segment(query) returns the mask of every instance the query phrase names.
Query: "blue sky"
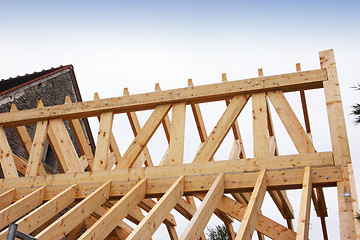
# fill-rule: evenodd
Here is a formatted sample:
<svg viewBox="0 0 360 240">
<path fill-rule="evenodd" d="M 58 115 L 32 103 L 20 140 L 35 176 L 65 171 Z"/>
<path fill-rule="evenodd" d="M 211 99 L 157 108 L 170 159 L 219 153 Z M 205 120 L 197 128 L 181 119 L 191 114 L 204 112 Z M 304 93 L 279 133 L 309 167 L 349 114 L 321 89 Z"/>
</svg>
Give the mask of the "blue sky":
<svg viewBox="0 0 360 240">
<path fill-rule="evenodd" d="M 300 62 L 303 70 L 319 69 L 318 51 L 334 48 L 335 52 L 354 168 L 359 170 L 360 164 L 355 161 L 360 158 L 360 151 L 358 147 L 360 133 L 359 126 L 353 126 L 353 118 L 349 114 L 353 103 L 360 102 L 359 94 L 349 88 L 360 80 L 358 76 L 360 49 L 359 41 L 360 37 L 360 1 L 100 1 L 0 1 L 0 80 L 61 65 L 73 64 L 82 95 L 84 100 L 91 100 L 94 92 L 99 92 L 101 97 L 110 97 L 122 95 L 123 88 L 128 87 L 131 93 L 153 91 L 155 82 L 159 82 L 163 89 L 168 89 L 186 86 L 188 78 L 193 78 L 194 84 L 198 85 L 221 82 L 221 73 L 226 72 L 230 81 L 257 76 L 257 68 L 263 68 L 265 75 L 281 74 L 295 71 L 295 63 Z M 322 118 L 320 114 L 311 119 L 314 131 L 320 132 L 320 137 L 314 139 L 317 149 L 330 150 L 326 128 L 320 127 L 326 124 L 326 116 Z M 124 142 L 121 152 L 125 152 L 131 130 L 120 127 L 112 130 L 119 133 L 119 142 Z M 205 119 L 209 132 L 217 120 L 209 115 Z M 337 222 L 329 219 L 328 226 L 330 233 L 338 231 Z M 309 101 L 309 106 L 316 115 L 318 110 Z M 185 146 L 189 156 L 196 150 Z M 292 147 L 284 145 L 283 150 L 292 152 Z M 247 137 L 246 127 L 241 134 Z M 251 144 L 246 146 L 251 153 Z M 162 157 L 155 152 L 154 157 Z M 314 224 L 319 220 L 314 218 Z M 317 232 L 310 230 L 310 234 Z M 317 235 L 310 235 L 316 239 Z M 332 214 L 337 214 L 336 209 Z"/>
</svg>

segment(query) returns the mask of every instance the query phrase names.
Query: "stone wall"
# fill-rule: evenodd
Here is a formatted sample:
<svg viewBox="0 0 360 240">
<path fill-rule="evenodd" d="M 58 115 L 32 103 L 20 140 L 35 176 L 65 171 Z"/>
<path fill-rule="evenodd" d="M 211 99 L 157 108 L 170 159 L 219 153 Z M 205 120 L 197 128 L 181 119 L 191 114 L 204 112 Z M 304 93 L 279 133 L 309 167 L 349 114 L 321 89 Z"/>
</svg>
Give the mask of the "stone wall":
<svg viewBox="0 0 360 240">
<path fill-rule="evenodd" d="M 9 112 L 13 102 L 19 110 L 36 108 L 38 100 L 42 100 L 45 106 L 50 106 L 64 104 L 65 98 L 66 96 L 70 96 L 72 102 L 76 102 L 78 101 L 72 81 L 70 71 L 68 70 L 54 77 L 51 76 L 46 79 L 37 81 L 36 83 L 32 83 L 15 90 L 5 96 L 0 96 L 0 112 Z M 14 153 L 27 159 L 28 157 L 14 129 L 5 129 L 9 143 Z M 65 123 L 78 154 L 80 157 L 80 151 L 67 121 Z M 26 126 L 30 136 L 33 138 L 35 130 L 35 125 L 31 126 Z M 84 131 L 86 133 L 83 121 L 81 120 Z M 57 172 L 59 169 L 50 169 Z"/>
</svg>

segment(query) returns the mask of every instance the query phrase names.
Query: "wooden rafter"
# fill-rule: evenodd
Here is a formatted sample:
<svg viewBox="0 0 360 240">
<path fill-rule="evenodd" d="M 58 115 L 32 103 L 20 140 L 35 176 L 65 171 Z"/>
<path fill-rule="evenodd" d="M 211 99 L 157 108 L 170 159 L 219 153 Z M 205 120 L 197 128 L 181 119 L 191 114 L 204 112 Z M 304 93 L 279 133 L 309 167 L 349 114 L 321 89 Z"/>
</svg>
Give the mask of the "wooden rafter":
<svg viewBox="0 0 360 240">
<path fill-rule="evenodd" d="M 176 204 L 183 194 L 184 186 L 184 177 L 179 177 L 175 182 L 168 190 L 156 205 L 146 216 L 139 224 L 129 236 L 128 239 L 147 239 L 151 237 L 152 233 L 154 233 L 166 216 Z"/>
<path fill-rule="evenodd" d="M 110 191 L 110 182 L 106 182 L 87 197 L 70 210 L 44 230 L 37 235 L 36 236 L 37 239 L 53 239 L 53 238 L 57 239 L 65 237 L 69 232 L 88 217 L 96 208 L 102 204 L 108 199 Z"/>
<path fill-rule="evenodd" d="M 154 92 L 132 95 L 125 88 L 123 97 L 100 99 L 97 93 L 94 101 L 74 103 L 67 97 L 64 105 L 44 107 L 40 100 L 38 108 L 19 111 L 13 104 L 10 112 L 0 114 L 0 163 L 5 178 L 0 180 L 0 240 L 6 237 L 8 224 L 16 222 L 19 229 L 39 239 L 78 239 L 150 239 L 162 223 L 166 226 L 170 239 L 205 239 L 204 229 L 213 213 L 224 223 L 230 239 L 249 239 L 256 230 L 260 239 L 307 239 L 309 235 L 310 204 L 313 199 L 316 214 L 320 217 L 324 238 L 328 239 L 325 221 L 327 214 L 324 187 L 337 187 L 341 239 L 360 239 L 360 222 L 353 217 L 359 211 L 354 178 L 347 139 L 333 51 L 320 52 L 321 69 L 302 72 L 299 63 L 296 67 L 297 72 L 273 76 L 264 76 L 262 69 L 258 69 L 258 77 L 228 82 L 226 74 L 222 74 L 222 82 L 203 86 L 194 86 L 190 78 L 187 87 L 163 91 L 157 83 Z M 324 87 L 332 146 L 332 152 L 317 152 L 312 140 L 307 103 L 318 104 L 305 100 L 305 90 Z M 127 114 L 135 138 L 122 156 L 112 130 L 113 121 L 117 114 Z M 192 162 L 184 153 L 185 139 L 186 108 L 187 104 L 191 106 L 201 144 Z M 251 117 L 253 136 L 254 157 L 246 158 L 240 131 L 244 127 L 236 121 L 250 97 L 252 102 L 252 115 L 244 112 L 241 117 Z M 280 155 L 276 133 L 270 110 L 271 103 L 299 153 L 292 155 Z M 227 107 L 208 136 L 199 104 L 225 100 Z M 169 146 L 162 159 L 152 160 L 147 145 L 161 123 Z M 266 191 L 270 194 L 287 223 L 288 228 L 261 214 L 261 207 Z M 81 125 L 81 118 L 97 117 L 100 121 L 96 147 L 93 154 Z M 50 144 L 61 169 L 61 174 L 47 174 L 41 163 L 46 139 Z M 302 189 L 300 212 L 297 232 L 293 231 L 292 220 L 294 216 L 291 203 L 285 192 L 290 189 Z M 300 99 L 305 123 L 304 128 L 284 95 L 291 91 L 300 92 Z M 228 159 L 214 160 L 214 155 L 231 128 L 234 139 Z M 8 127 L 14 127 L 26 155 L 20 156 L 5 132 Z M 178 238 L 177 215 L 171 213 L 173 208 L 190 221 Z M 142 128 L 139 123 L 137 112 L 143 110 L 154 110 Z M 242 222 L 236 238 L 232 224 L 234 219 Z M 34 138 L 30 137 L 27 128 L 36 125 Z M 130 221 L 134 226 L 130 226 L 124 221 Z M 168 115 L 172 107 L 171 121 Z M 67 120 L 72 131 L 68 131 Z M 194 201 L 195 196 L 201 203 Z M 75 145 L 80 151 L 78 155 Z"/>
<path fill-rule="evenodd" d="M 145 196 L 146 182 L 146 178 L 136 185 L 122 198 L 107 211 L 103 216 L 82 235 L 79 239 L 103 239 L 110 234 L 113 229 L 117 226 L 117 223 L 127 216 L 130 210 L 134 208 Z"/>
</svg>

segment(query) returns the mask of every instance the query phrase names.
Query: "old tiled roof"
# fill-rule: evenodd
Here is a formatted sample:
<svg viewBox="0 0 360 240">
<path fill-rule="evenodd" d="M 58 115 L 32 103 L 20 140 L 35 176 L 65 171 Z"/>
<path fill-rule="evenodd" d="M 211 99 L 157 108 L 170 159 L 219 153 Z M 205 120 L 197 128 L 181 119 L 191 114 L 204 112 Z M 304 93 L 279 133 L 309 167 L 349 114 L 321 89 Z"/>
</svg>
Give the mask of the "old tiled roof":
<svg viewBox="0 0 360 240">
<path fill-rule="evenodd" d="M 27 74 L 23 76 L 18 76 L 14 78 L 10 78 L 5 80 L 1 80 L 0 83 L 0 95 L 10 92 L 16 89 L 31 83 L 37 81 L 50 75 L 63 70 L 67 68 L 72 68 L 72 65 L 65 65 L 67 66 L 62 66 L 55 68 L 53 68 L 39 72 L 35 72 L 31 74 Z"/>
</svg>

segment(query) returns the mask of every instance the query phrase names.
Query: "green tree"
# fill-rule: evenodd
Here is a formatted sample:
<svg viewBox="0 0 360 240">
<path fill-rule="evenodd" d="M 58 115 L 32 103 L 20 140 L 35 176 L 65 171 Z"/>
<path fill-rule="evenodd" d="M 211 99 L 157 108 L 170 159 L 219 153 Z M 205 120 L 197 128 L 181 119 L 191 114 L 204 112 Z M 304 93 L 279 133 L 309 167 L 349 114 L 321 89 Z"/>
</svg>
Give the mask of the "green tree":
<svg viewBox="0 0 360 240">
<path fill-rule="evenodd" d="M 360 122 L 360 104 L 358 103 L 356 103 L 356 104 L 352 106 L 352 110 L 351 114 L 355 116 L 355 124 L 359 124 Z M 357 83 L 359 84 L 353 86 L 352 88 L 354 88 L 356 90 L 360 90 L 360 83 Z"/>
<path fill-rule="evenodd" d="M 207 228 L 208 232 L 206 235 L 209 240 L 227 240 L 229 239 L 228 236 L 225 225 L 216 225 L 215 228 Z"/>
</svg>

